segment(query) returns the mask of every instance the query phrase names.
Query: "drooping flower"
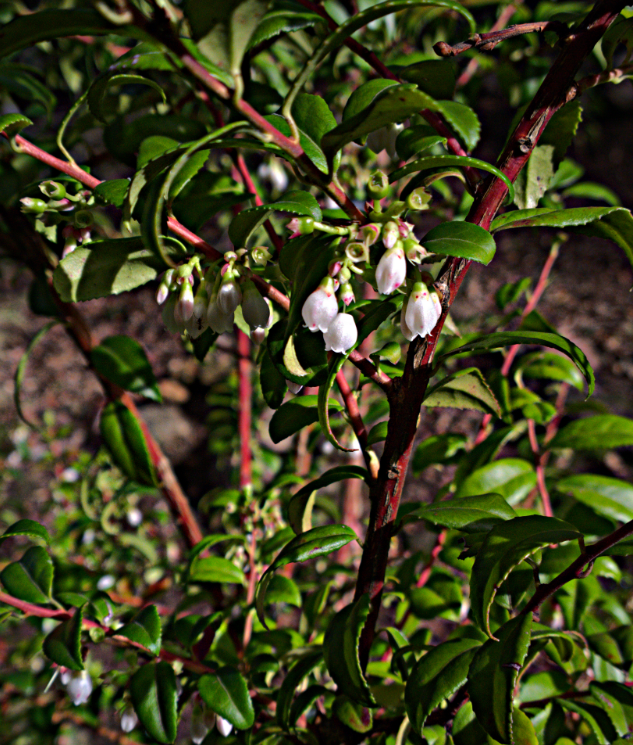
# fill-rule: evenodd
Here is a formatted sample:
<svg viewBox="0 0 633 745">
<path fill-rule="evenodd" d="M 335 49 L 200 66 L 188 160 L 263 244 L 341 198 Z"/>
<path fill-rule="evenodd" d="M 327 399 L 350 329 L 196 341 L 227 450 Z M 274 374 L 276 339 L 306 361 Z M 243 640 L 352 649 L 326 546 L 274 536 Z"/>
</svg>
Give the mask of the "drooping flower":
<svg viewBox="0 0 633 745">
<path fill-rule="evenodd" d="M 92 679 L 91 678 L 87 671 L 83 670 L 78 673 L 73 675 L 67 685 L 67 689 L 73 703 L 76 706 L 86 703 L 90 697 L 93 689 Z"/>
<path fill-rule="evenodd" d="M 242 302 L 242 292 L 237 282 L 232 278 L 227 278 L 225 276 L 218 292 L 217 301 L 221 310 L 225 313 L 229 313 L 234 312 Z"/>
<path fill-rule="evenodd" d="M 138 724 L 138 718 L 134 710 L 131 706 L 127 706 L 123 711 L 121 715 L 121 720 L 120 725 L 123 732 L 128 733 L 132 731 Z"/>
<path fill-rule="evenodd" d="M 207 313 L 207 323 L 214 333 L 220 334 L 232 331 L 234 320 L 234 313 L 223 313 L 217 302 L 217 297 L 212 297 L 209 302 Z"/>
<path fill-rule="evenodd" d="M 267 328 L 271 317 L 271 312 L 268 304 L 251 281 L 247 281 L 244 286 L 242 305 L 242 313 L 245 321 L 252 330 L 259 328 Z"/>
<path fill-rule="evenodd" d="M 376 269 L 376 281 L 379 293 L 389 295 L 402 285 L 406 278 L 406 273 L 407 269 L 404 249 L 399 245 L 386 251 L 381 258 Z"/>
<path fill-rule="evenodd" d="M 434 288 L 430 290 L 424 282 L 416 282 L 406 304 L 406 309 L 404 315 L 404 322 L 406 327 L 414 339 L 416 335 L 424 338 L 433 330 L 442 313 L 442 306 L 438 295 Z"/>
<path fill-rule="evenodd" d="M 177 323 L 182 324 L 186 324 L 191 318 L 193 314 L 194 304 L 194 296 L 191 284 L 186 279 L 182 282 L 178 300 L 174 308 L 174 318 Z"/>
<path fill-rule="evenodd" d="M 394 247 L 397 241 L 401 238 L 399 224 L 393 221 L 389 221 L 384 224 L 381 237 L 386 249 L 390 249 Z"/>
<path fill-rule="evenodd" d="M 358 338 L 358 332 L 353 317 L 347 313 L 339 313 L 333 320 L 324 334 L 325 347 L 326 351 L 332 351 L 338 353 L 345 353 L 355 344 Z"/>
<path fill-rule="evenodd" d="M 222 717 L 218 715 L 216 719 L 216 725 L 219 732 L 225 737 L 229 735 L 233 729 L 233 725 Z"/>
<path fill-rule="evenodd" d="M 319 287 L 308 296 L 302 308 L 302 317 L 308 328 L 313 332 L 320 331 L 325 332 L 338 313 L 338 305 L 335 293 L 335 287 L 333 279 L 328 276 L 320 283 Z"/>
</svg>

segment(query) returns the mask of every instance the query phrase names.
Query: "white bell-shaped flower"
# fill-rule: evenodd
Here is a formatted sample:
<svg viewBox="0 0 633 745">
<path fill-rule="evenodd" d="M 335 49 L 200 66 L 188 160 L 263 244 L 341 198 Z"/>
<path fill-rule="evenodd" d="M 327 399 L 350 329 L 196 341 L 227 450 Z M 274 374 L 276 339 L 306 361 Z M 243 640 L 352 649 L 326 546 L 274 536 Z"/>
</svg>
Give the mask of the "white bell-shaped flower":
<svg viewBox="0 0 633 745">
<path fill-rule="evenodd" d="M 242 292 L 238 283 L 233 278 L 227 279 L 225 278 L 220 287 L 217 297 L 217 301 L 221 310 L 225 313 L 229 313 L 234 312 L 238 308 L 242 301 Z"/>
<path fill-rule="evenodd" d="M 222 717 L 217 714 L 216 721 L 216 726 L 219 732 L 226 738 L 231 733 L 233 729 L 233 725 Z"/>
<path fill-rule="evenodd" d="M 379 293 L 388 295 L 393 293 L 396 289 L 402 285 L 406 278 L 407 265 L 403 248 L 400 245 L 386 251 L 381 258 L 376 269 L 376 282 Z"/>
<path fill-rule="evenodd" d="M 207 322 L 212 331 L 219 334 L 232 331 L 234 320 L 234 313 L 224 313 L 220 308 L 216 297 L 212 297 L 209 303 L 207 313 Z"/>
<path fill-rule="evenodd" d="M 414 338 L 417 336 L 424 338 L 432 331 L 440 317 L 442 312 L 442 308 L 440 300 L 435 290 L 431 290 L 422 282 L 416 282 L 406 304 L 406 309 L 404 319 L 406 326 L 410 331 Z"/>
<path fill-rule="evenodd" d="M 327 330 L 324 334 L 325 347 L 326 351 L 332 351 L 338 353 L 345 353 L 355 344 L 358 338 L 358 332 L 353 318 L 350 314 L 344 313 L 339 313 L 334 319 Z"/>
<path fill-rule="evenodd" d="M 308 296 L 302 308 L 302 317 L 308 328 L 313 332 L 319 331 L 326 332 L 329 326 L 338 313 L 338 304 L 335 292 L 335 287 L 333 279 L 328 276 L 322 281 L 317 289 Z"/>
<path fill-rule="evenodd" d="M 174 318 L 177 323 L 181 324 L 185 324 L 192 318 L 194 307 L 194 296 L 191 284 L 185 279 L 182 284 L 178 300 L 174 308 Z"/>
<path fill-rule="evenodd" d="M 86 703 L 89 699 L 93 689 L 92 679 L 91 678 L 87 671 L 83 670 L 72 677 L 67 686 L 67 689 L 73 703 L 76 706 Z"/>
<path fill-rule="evenodd" d="M 258 328 L 267 328 L 271 317 L 271 313 L 269 305 L 251 281 L 247 281 L 244 286 L 242 305 L 242 313 L 245 321 L 252 330 Z"/>
<path fill-rule="evenodd" d="M 122 712 L 120 725 L 123 732 L 128 733 L 132 731 L 138 724 L 138 718 L 134 710 L 131 706 L 127 706 Z"/>
</svg>

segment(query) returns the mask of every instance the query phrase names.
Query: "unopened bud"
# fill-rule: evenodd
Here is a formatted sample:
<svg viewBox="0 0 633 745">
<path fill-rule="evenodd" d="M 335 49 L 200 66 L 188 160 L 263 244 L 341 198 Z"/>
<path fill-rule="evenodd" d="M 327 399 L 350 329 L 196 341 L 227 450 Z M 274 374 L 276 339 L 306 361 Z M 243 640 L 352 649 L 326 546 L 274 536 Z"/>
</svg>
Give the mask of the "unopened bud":
<svg viewBox="0 0 633 745">
<path fill-rule="evenodd" d="M 188 281 L 182 283 L 178 301 L 174 309 L 174 318 L 177 323 L 184 324 L 190 320 L 193 314 L 194 302 L 194 297 L 192 288 Z"/>
<path fill-rule="evenodd" d="M 138 724 L 138 718 L 134 710 L 131 706 L 127 706 L 123 711 L 121 717 L 121 721 L 120 725 L 123 732 L 128 733 L 132 731 Z"/>
<path fill-rule="evenodd" d="M 43 199 L 26 197 L 19 200 L 22 206 L 22 211 L 26 213 L 37 213 L 37 214 L 45 212 L 47 208 L 47 204 Z"/>
<path fill-rule="evenodd" d="M 393 221 L 389 221 L 384 224 L 382 231 L 382 239 L 383 243 L 387 249 L 394 248 L 396 241 L 400 239 L 400 232 L 398 224 Z"/>
<path fill-rule="evenodd" d="M 290 220 L 286 227 L 293 233 L 297 233 L 301 235 L 313 233 L 315 228 L 314 223 L 314 218 L 307 216 L 302 217 L 296 217 Z"/>
<path fill-rule="evenodd" d="M 351 285 L 349 282 L 345 282 L 340 286 L 339 296 L 346 306 L 350 305 L 355 299 L 354 293 Z"/>
<path fill-rule="evenodd" d="M 267 329 L 260 327 L 251 330 L 250 337 L 252 342 L 259 345 L 263 343 L 266 337 Z"/>
<path fill-rule="evenodd" d="M 249 280 L 244 285 L 242 308 L 242 312 L 244 319 L 251 329 L 260 328 L 267 328 L 271 315 L 270 309 L 268 305 L 253 283 Z"/>
</svg>

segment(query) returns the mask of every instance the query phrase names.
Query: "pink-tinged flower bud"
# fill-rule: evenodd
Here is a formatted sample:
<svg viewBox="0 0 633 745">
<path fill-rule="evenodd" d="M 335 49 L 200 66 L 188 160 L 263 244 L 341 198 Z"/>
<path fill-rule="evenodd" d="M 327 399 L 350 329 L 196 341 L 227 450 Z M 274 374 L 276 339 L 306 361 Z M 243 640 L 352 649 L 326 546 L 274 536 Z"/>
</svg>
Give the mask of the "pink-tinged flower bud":
<svg viewBox="0 0 633 745">
<path fill-rule="evenodd" d="M 263 343 L 266 337 L 267 333 L 267 329 L 260 327 L 251 330 L 250 337 L 252 342 L 259 345 Z"/>
<path fill-rule="evenodd" d="M 379 239 L 381 232 L 381 226 L 378 224 L 372 223 L 363 226 L 358 233 L 357 237 L 368 246 L 372 245 Z"/>
<path fill-rule="evenodd" d="M 271 317 L 271 312 L 269 307 L 265 300 L 251 281 L 246 281 L 244 287 L 242 305 L 242 312 L 244 319 L 251 329 L 262 328 L 267 328 Z"/>
<path fill-rule="evenodd" d="M 214 333 L 220 334 L 232 331 L 234 322 L 234 313 L 223 313 L 218 304 L 216 298 L 212 298 L 209 303 L 207 314 L 207 323 Z"/>
<path fill-rule="evenodd" d="M 28 212 L 35 213 L 41 213 L 45 212 L 47 208 L 47 204 L 42 199 L 25 197 L 19 200 L 22 206 L 22 211 L 28 213 Z"/>
<path fill-rule="evenodd" d="M 299 217 L 292 218 L 286 226 L 293 234 L 296 233 L 303 235 L 313 233 L 315 229 L 314 222 L 314 218 L 307 216 Z"/>
<path fill-rule="evenodd" d="M 60 667 L 60 678 L 62 685 L 67 686 L 71 679 L 73 675 L 72 671 L 64 667 Z"/>
<path fill-rule="evenodd" d="M 329 263 L 328 272 L 329 276 L 334 277 L 338 274 L 342 267 L 342 262 L 335 260 Z"/>
<path fill-rule="evenodd" d="M 87 671 L 85 670 L 73 675 L 67 686 L 68 692 L 74 705 L 77 706 L 86 703 L 89 699 L 93 689 L 93 686 L 91 678 Z"/>
<path fill-rule="evenodd" d="M 429 255 L 429 252 L 414 238 L 409 238 L 402 242 L 406 257 L 411 263 L 420 264 L 422 259 Z"/>
<path fill-rule="evenodd" d="M 354 319 L 350 314 L 344 313 L 339 313 L 334 319 L 327 330 L 324 334 L 325 347 L 326 351 L 332 351 L 338 353 L 345 353 L 355 344 L 358 338 L 358 333 Z"/>
<path fill-rule="evenodd" d="M 400 218 L 397 222 L 399 230 L 400 236 L 403 239 L 407 238 L 411 233 L 414 227 L 413 225 L 401 219 Z"/>
<path fill-rule="evenodd" d="M 181 286 L 179 298 L 174 308 L 174 318 L 178 324 L 186 324 L 191 318 L 193 314 L 194 302 L 194 296 L 192 286 L 186 281 L 184 281 Z"/>
<path fill-rule="evenodd" d="M 167 299 L 169 295 L 169 288 L 161 282 L 156 292 L 156 300 L 157 304 L 162 305 Z"/>
<path fill-rule="evenodd" d="M 218 715 L 216 719 L 216 725 L 218 730 L 222 736 L 227 737 L 229 736 L 233 729 L 233 725 L 222 717 Z"/>
<path fill-rule="evenodd" d="M 294 394 L 297 395 L 300 393 L 304 386 L 302 385 L 286 379 L 286 383 L 289 391 Z"/>
<path fill-rule="evenodd" d="M 399 227 L 397 223 L 393 221 L 389 221 L 382 227 L 382 239 L 383 243 L 387 249 L 393 248 L 396 242 L 401 237 Z"/>
<path fill-rule="evenodd" d="M 379 293 L 390 295 L 405 282 L 407 269 L 405 256 L 403 248 L 399 247 L 395 247 L 386 251 L 381 258 L 376 269 L 376 282 Z"/>
<path fill-rule="evenodd" d="M 355 296 L 351 284 L 348 282 L 344 282 L 340 288 L 339 297 L 343 302 L 347 306 L 355 300 Z"/>
<path fill-rule="evenodd" d="M 413 336 L 426 337 L 434 328 L 442 313 L 442 307 L 438 296 L 435 290 L 431 290 L 422 282 L 416 282 L 406 304 L 406 308 L 404 318 L 405 324 Z"/>
<path fill-rule="evenodd" d="M 176 321 L 174 314 L 175 309 L 178 299 L 175 295 L 170 295 L 169 297 L 163 306 L 162 317 L 163 322 L 167 330 L 171 333 L 182 333 L 184 330 L 184 324 Z"/>
<path fill-rule="evenodd" d="M 122 712 L 120 725 L 123 732 L 128 733 L 132 731 L 138 724 L 138 718 L 134 710 L 131 706 L 127 706 Z"/>
<path fill-rule="evenodd" d="M 86 228 L 82 228 L 80 231 L 80 241 L 82 245 L 86 244 L 91 242 L 91 232 L 90 230 Z"/>
<path fill-rule="evenodd" d="M 325 332 L 338 313 L 338 305 L 335 293 L 334 282 L 329 276 L 322 281 L 317 289 L 308 296 L 302 308 L 302 317 L 308 328 L 313 332 L 320 331 Z"/>
<path fill-rule="evenodd" d="M 70 225 L 66 225 L 62 231 L 62 235 L 65 239 L 64 246 L 62 252 L 62 259 L 74 251 L 77 247 L 77 237 L 75 229 Z"/>
<path fill-rule="evenodd" d="M 242 301 L 242 292 L 237 282 L 232 278 L 227 280 L 225 276 L 218 292 L 217 301 L 221 309 L 225 313 L 234 312 L 238 308 Z"/>
</svg>

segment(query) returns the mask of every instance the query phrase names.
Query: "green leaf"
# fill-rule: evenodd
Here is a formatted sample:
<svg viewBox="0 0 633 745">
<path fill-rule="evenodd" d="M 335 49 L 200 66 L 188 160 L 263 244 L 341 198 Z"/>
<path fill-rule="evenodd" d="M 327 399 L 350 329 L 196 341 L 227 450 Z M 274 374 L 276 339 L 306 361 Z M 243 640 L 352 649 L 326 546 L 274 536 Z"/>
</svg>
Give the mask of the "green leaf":
<svg viewBox="0 0 633 745">
<path fill-rule="evenodd" d="M 157 609 L 155 605 L 149 605 L 139 612 L 132 620 L 116 631 L 117 636 L 122 636 L 142 645 L 155 655 L 159 654 L 161 646 L 161 639 L 162 633 L 160 620 Z"/>
<path fill-rule="evenodd" d="M 144 350 L 138 342 L 127 336 L 121 335 L 104 338 L 99 345 L 93 348 L 90 354 L 91 362 L 98 373 L 125 390 L 142 395 L 152 400 L 160 402 L 162 398 L 153 372 Z"/>
<path fill-rule="evenodd" d="M 372 427 L 368 434 L 367 439 L 367 445 L 370 446 L 376 444 L 385 440 L 387 436 L 388 430 L 388 421 L 382 421 Z"/>
<path fill-rule="evenodd" d="M 261 358 L 260 373 L 259 379 L 263 397 L 266 403 L 271 409 L 277 409 L 282 405 L 287 389 L 286 380 L 273 362 L 267 349 L 265 347 Z"/>
<path fill-rule="evenodd" d="M 326 158 L 320 145 L 316 142 L 305 132 L 299 129 L 299 142 L 305 154 L 321 172 L 328 173 L 328 166 Z M 270 114 L 264 118 L 275 127 L 282 134 L 287 137 L 291 137 L 292 133 L 289 125 L 286 119 L 279 114 Z M 289 156 L 272 144 L 268 147 L 279 156 L 288 158 Z"/>
<path fill-rule="evenodd" d="M 185 13 L 191 27 L 194 40 L 198 42 L 197 47 L 211 62 L 235 76 L 240 77 L 240 68 L 243 57 L 249 47 L 250 40 L 265 15 L 268 3 L 263 0 L 237 0 L 233 2 L 216 2 L 210 3 L 205 0 L 186 0 Z"/>
<path fill-rule="evenodd" d="M 345 354 L 341 354 L 333 353 L 331 357 L 326 381 L 319 387 L 318 400 L 318 413 L 320 426 L 323 433 L 330 443 L 340 450 L 346 452 L 352 452 L 358 448 L 346 448 L 341 445 L 335 436 L 330 425 L 329 410 L 331 408 L 329 394 L 338 373 L 343 366 L 351 349 Z M 360 343 L 357 339 L 357 344 Z"/>
<path fill-rule="evenodd" d="M 344 695 L 340 695 L 336 697 L 332 706 L 332 713 L 346 726 L 356 732 L 363 733 L 370 731 L 373 725 L 373 719 L 372 710 L 353 701 L 348 697 Z"/>
<path fill-rule="evenodd" d="M 290 541 L 281 551 L 259 580 L 256 593 L 256 608 L 259 619 L 265 626 L 263 611 L 267 587 L 275 571 L 280 568 L 290 563 L 302 562 L 328 554 L 358 538 L 352 529 L 344 525 L 330 525 L 314 528 L 299 535 Z"/>
<path fill-rule="evenodd" d="M 442 357 L 446 357 L 467 352 L 478 354 L 502 347 L 517 344 L 531 344 L 544 346 L 556 349 L 564 353 L 574 362 L 585 378 L 588 384 L 588 392 L 590 396 L 593 392 L 595 387 L 595 379 L 593 371 L 587 359 L 582 350 L 569 340 L 557 334 L 544 332 L 518 331 L 520 332 L 497 332 L 477 338 L 462 346 L 451 350 Z"/>
<path fill-rule="evenodd" d="M 4 132 L 8 137 L 12 137 L 20 132 L 24 128 L 33 124 L 31 120 L 20 114 L 14 113 L 0 116 L 0 132 Z M 0 32 L 0 46 L 2 42 L 2 32 Z"/>
<path fill-rule="evenodd" d="M 198 361 L 203 362 L 210 349 L 213 347 L 220 335 L 214 332 L 209 327 L 199 336 L 195 339 L 191 340 L 194 355 Z"/>
<path fill-rule="evenodd" d="M 399 134 L 396 140 L 396 151 L 401 159 L 407 160 L 411 157 L 439 144 L 446 145 L 447 139 L 438 135 L 429 135 L 429 128 L 426 126 L 413 126 L 405 129 Z"/>
<path fill-rule="evenodd" d="M 534 515 L 525 517 L 517 517 L 494 527 L 487 535 L 475 559 L 470 580 L 471 594 L 471 608 L 473 619 L 482 630 L 492 637 L 490 626 L 490 617 L 491 607 L 498 590 L 509 574 L 527 558 L 544 546 L 576 539 L 582 534 L 572 525 L 556 518 Z"/>
<path fill-rule="evenodd" d="M 407 514 L 404 520 L 405 524 L 415 521 L 424 520 L 433 524 L 470 533 L 486 532 L 503 521 L 512 519 L 517 516 L 515 512 L 500 494 L 482 494 L 482 495 L 442 501 L 420 507 Z"/>
<path fill-rule="evenodd" d="M 577 450 L 603 450 L 626 446 L 633 444 L 633 420 L 619 416 L 605 414 L 577 420 L 571 422 L 562 428 L 547 444 L 547 448 L 569 448 Z"/>
<path fill-rule="evenodd" d="M 437 102 L 437 109 L 443 116 L 452 129 L 456 132 L 458 136 L 463 142 L 467 151 L 473 150 L 479 142 L 481 127 L 477 114 L 470 107 L 455 101 L 448 100 Z"/>
<path fill-rule="evenodd" d="M 46 550 L 39 546 L 33 546 L 27 550 L 19 561 L 10 563 L 0 572 L 0 580 L 9 594 L 21 600 L 33 603 L 50 603 L 54 569 L 52 560 Z"/>
<path fill-rule="evenodd" d="M 198 690 L 205 704 L 214 712 L 231 723 L 237 729 L 248 729 L 253 726 L 255 718 L 254 710 L 246 681 L 238 671 L 231 667 L 224 667 L 211 674 L 202 675 L 198 683 Z"/>
<path fill-rule="evenodd" d="M 275 574 L 272 578 L 268 586 L 266 599 L 268 604 L 285 603 L 301 609 L 302 603 L 301 593 L 296 583 L 291 579 L 281 574 Z"/>
<path fill-rule="evenodd" d="M 167 197 L 167 201 L 171 203 L 204 166 L 209 158 L 210 150 L 206 149 L 194 153 L 177 173 L 172 182 Z"/>
<path fill-rule="evenodd" d="M 525 378 L 547 379 L 565 382 L 581 391 L 584 387 L 583 379 L 578 370 L 569 359 L 560 355 L 549 352 L 539 352 L 523 358 L 518 369 Z"/>
<path fill-rule="evenodd" d="M 539 145 L 534 148 L 526 166 L 515 182 L 515 190 L 514 201 L 520 209 L 529 209 L 537 207 L 538 203 L 547 190 L 554 175 L 553 159 L 555 147 L 551 145 Z"/>
<path fill-rule="evenodd" d="M 628 670 L 633 662 L 633 627 L 628 625 L 626 626 L 620 626 L 608 632 L 587 635 L 587 642 L 591 650 L 607 661 L 611 664 L 621 669 Z"/>
<path fill-rule="evenodd" d="M 481 642 L 476 639 L 465 638 L 447 641 L 438 645 L 421 657 L 412 669 L 406 684 L 404 699 L 407 714 L 414 730 L 421 734 L 426 720 L 431 712 L 466 683 L 470 664 Z"/>
<path fill-rule="evenodd" d="M 508 458 L 495 461 L 477 469 L 461 482 L 454 496 L 462 498 L 492 492 L 500 494 L 504 499 L 511 503 L 518 503 L 528 495 L 536 485 L 536 474 L 533 464 L 527 461 L 516 458 Z"/>
<path fill-rule="evenodd" d="M 559 698 L 557 701 L 562 708 L 579 716 L 588 725 L 592 732 L 596 742 L 600 745 L 608 745 L 614 741 L 617 736 L 612 724 L 604 712 L 597 706 L 592 706 L 591 703 Z"/>
<path fill-rule="evenodd" d="M 325 380 L 327 374 L 328 360 L 322 336 L 311 332 L 306 328 L 297 328 L 293 336 L 287 337 L 287 321 L 282 319 L 270 329 L 266 341 L 268 350 L 272 360 L 279 373 L 287 380 L 304 385 L 317 386 Z"/>
<path fill-rule="evenodd" d="M 311 217 L 316 220 L 321 220 L 322 216 L 321 210 L 316 199 L 306 191 L 290 191 L 285 193 L 283 198 L 273 203 L 266 205 L 262 205 L 241 211 L 233 220 L 229 228 L 229 237 L 234 246 L 238 248 L 246 246 L 249 239 L 257 228 L 261 226 L 275 211 L 286 212 L 297 215 Z"/>
<path fill-rule="evenodd" d="M 527 654 L 530 642 L 530 634 L 533 614 L 529 613 L 512 619 L 497 631 L 498 640 L 490 639 L 477 651 L 471 663 L 468 675 L 468 691 L 477 719 L 490 736 L 502 743 L 515 743 L 512 730 L 512 705 L 514 690 L 519 672 Z"/>
<path fill-rule="evenodd" d="M 212 556 L 203 558 L 197 557 L 193 560 L 189 573 L 189 582 L 207 582 L 230 583 L 244 584 L 245 578 L 243 570 L 237 566 L 230 560 L 223 557 Z"/>
<path fill-rule="evenodd" d="M 321 96 L 303 93 L 297 96 L 292 108 L 292 115 L 300 132 L 300 143 L 302 138 L 306 145 L 309 139 L 311 145 L 306 151 L 308 157 L 318 151 L 318 155 L 315 159 L 311 158 L 317 167 L 327 172 L 327 166 L 320 144 L 323 137 L 337 125 L 336 119 L 326 102 Z"/>
<path fill-rule="evenodd" d="M 397 81 L 381 78 L 377 78 L 364 83 L 353 91 L 348 100 L 343 111 L 342 120 L 344 122 L 356 116 L 362 112 L 373 103 L 375 99 L 387 89 L 398 85 Z"/>
<path fill-rule="evenodd" d="M 559 480 L 556 484 L 556 490 L 561 493 L 570 495 L 579 501 L 589 506 L 599 514 L 618 521 L 627 522 L 633 519 L 633 486 L 622 480 L 609 477 L 591 474 L 575 474 Z"/>
<path fill-rule="evenodd" d="M 449 407 L 463 409 L 471 409 L 481 411 L 497 417 L 501 417 L 501 407 L 489 387 L 481 371 L 476 368 L 468 368 L 451 374 L 433 386 L 427 391 L 423 403 L 427 407 Z"/>
<path fill-rule="evenodd" d="M 465 449 L 467 443 L 467 439 L 464 435 L 451 433 L 440 435 L 433 435 L 427 438 L 418 445 L 413 455 L 412 462 L 412 472 L 417 475 L 430 465 L 447 463 L 452 461 L 456 455 Z"/>
<path fill-rule="evenodd" d="M 502 180 L 508 188 L 510 195 L 513 195 L 514 190 L 514 186 L 510 180 L 504 173 L 494 166 L 485 161 L 467 156 L 447 155 L 432 155 L 419 158 L 392 172 L 389 176 L 390 184 L 412 173 L 422 172 L 426 170 L 456 166 L 457 167 L 472 167 L 481 169 L 491 173 Z M 474 225 L 471 223 L 464 223 L 460 221 L 459 224 L 470 225 Z M 479 226 L 475 226 L 482 230 Z"/>
<path fill-rule="evenodd" d="M 293 530 L 298 535 L 309 529 L 305 523 L 311 522 L 312 497 L 319 490 L 331 484 L 353 478 L 357 478 L 366 481 L 368 477 L 368 471 L 360 466 L 346 465 L 332 468 L 327 471 L 318 478 L 306 484 L 296 492 L 288 505 L 288 519 Z"/>
<path fill-rule="evenodd" d="M 318 404 L 318 395 L 307 395 L 298 397 L 284 403 L 276 410 L 270 421 L 269 430 L 272 441 L 277 443 L 299 431 L 310 424 L 319 421 Z M 343 409 L 342 405 L 334 399 L 329 399 L 328 406 L 339 412 Z"/>
<path fill-rule="evenodd" d="M 134 709 L 142 725 L 152 737 L 161 743 L 172 743 L 176 740 L 178 715 L 177 710 L 177 686 L 175 673 L 171 665 L 163 660 L 144 665 L 131 677 L 129 689 Z"/>
<path fill-rule="evenodd" d="M 166 103 L 166 96 L 160 85 L 151 79 L 139 75 L 127 74 L 119 74 L 117 70 L 109 71 L 99 76 L 91 85 L 88 91 L 87 100 L 88 106 L 93 116 L 104 123 L 106 120 L 106 114 L 103 108 L 104 101 L 108 88 L 113 85 L 145 85 L 150 87 L 159 94 L 163 102 Z"/>
<path fill-rule="evenodd" d="M 602 682 L 591 681 L 589 688 L 592 695 L 592 700 L 596 701 L 602 707 L 609 717 L 618 735 L 622 736 L 629 734 L 629 723 L 633 709 L 633 696 L 626 686 L 612 681 Z"/>
<path fill-rule="evenodd" d="M 310 647 L 302 658 L 291 667 L 280 686 L 277 698 L 276 713 L 276 718 L 279 725 L 285 730 L 295 725 L 295 722 L 291 721 L 290 715 L 293 699 L 302 681 L 323 659 L 323 652 L 321 647 Z"/>
<path fill-rule="evenodd" d="M 576 134 L 581 121 L 583 111 L 578 99 L 570 102 L 561 108 L 553 115 L 539 139 L 539 146 L 550 145 L 554 147 L 553 156 L 553 160 L 556 167 L 562 161 L 568 148 L 571 144 Z"/>
<path fill-rule="evenodd" d="M 445 60 L 434 60 L 423 60 L 407 66 L 390 66 L 393 72 L 400 78 L 416 85 L 421 90 L 437 100 L 446 99 L 452 99 L 454 95 L 456 82 L 455 67 L 452 62 Z"/>
<path fill-rule="evenodd" d="M 93 193 L 98 200 L 106 204 L 112 204 L 120 209 L 123 207 L 128 190 L 130 186 L 128 179 L 116 179 L 102 182 L 95 187 Z"/>
<path fill-rule="evenodd" d="M 259 24 L 249 42 L 249 49 L 255 48 L 263 42 L 282 34 L 288 33 L 313 26 L 323 21 L 319 15 L 305 11 L 299 12 L 293 10 L 281 9 L 273 9 L 267 13 Z"/>
<path fill-rule="evenodd" d="M 40 539 L 47 543 L 50 543 L 50 538 L 47 529 L 42 525 L 30 519 L 22 519 L 9 526 L 0 537 L 0 542 L 5 539 L 13 536 L 24 535 L 34 538 Z"/>
<path fill-rule="evenodd" d="M 429 252 L 442 255 L 455 256 L 476 261 L 487 265 L 493 258 L 496 250 L 495 241 L 489 232 L 475 224 L 460 221 L 442 223 L 429 231 L 424 237 L 421 242 Z"/>
<path fill-rule="evenodd" d="M 75 302 L 102 297 L 127 291 L 143 285 L 157 277 L 160 272 L 167 268 L 165 263 L 156 255 L 145 249 L 141 238 L 135 237 L 94 242 L 77 249 L 61 260 L 53 274 L 54 287 L 64 302 Z M 168 253 L 175 261 L 183 259 L 186 254 L 181 244 L 172 238 L 164 238 Z"/>
<path fill-rule="evenodd" d="M 118 401 L 113 401 L 106 405 L 101 414 L 100 429 L 104 443 L 110 452 L 116 464 L 128 478 L 139 483 L 153 486 L 157 484 L 156 474 L 147 445 L 144 434 L 136 418 L 124 404 Z"/>
<path fill-rule="evenodd" d="M 61 623 L 43 640 L 43 653 L 54 662 L 75 671 L 85 670 L 81 650 L 81 635 L 84 605 L 75 610 L 71 618 Z"/>
<path fill-rule="evenodd" d="M 349 605 L 337 613 L 332 619 L 325 633 L 323 651 L 325 661 L 327 669 L 332 678 L 337 685 L 339 693 L 343 693 L 353 700 L 365 706 L 374 707 L 376 703 L 362 670 L 358 652 L 358 647 L 361 633 L 364 627 L 370 608 L 370 599 L 369 594 L 365 594 L 355 603 Z"/>
</svg>

